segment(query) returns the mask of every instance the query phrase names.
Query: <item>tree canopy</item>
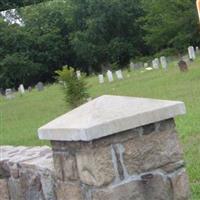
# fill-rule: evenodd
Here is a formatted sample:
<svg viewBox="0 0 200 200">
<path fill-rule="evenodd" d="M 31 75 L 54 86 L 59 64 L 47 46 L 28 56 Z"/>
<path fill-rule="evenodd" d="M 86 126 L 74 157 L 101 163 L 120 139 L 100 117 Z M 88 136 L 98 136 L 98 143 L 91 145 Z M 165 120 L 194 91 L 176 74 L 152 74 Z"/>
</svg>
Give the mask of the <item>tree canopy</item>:
<svg viewBox="0 0 200 200">
<path fill-rule="evenodd" d="M 177 52 L 183 52 L 190 45 L 200 45 L 198 16 L 196 10 L 195 0 L 99 0 L 63 0 L 61 1 L 53 0 L 39 4 L 18 8 L 16 10 L 13 17 L 20 18 L 21 24 L 10 23 L 10 19 L 6 20 L 4 15 L 0 16 L 0 88 L 15 87 L 22 83 L 26 86 L 33 85 L 38 81 L 49 82 L 54 81 L 55 71 L 60 69 L 65 65 L 71 66 L 87 73 L 98 72 L 111 67 L 126 67 L 131 59 L 146 56 L 151 56 L 159 51 L 168 50 L 172 50 Z M 5 1 L 12 5 L 23 6 L 17 1 Z M 27 0 L 23 5 L 29 4 Z M 40 2 L 36 0 L 31 3 Z"/>
</svg>

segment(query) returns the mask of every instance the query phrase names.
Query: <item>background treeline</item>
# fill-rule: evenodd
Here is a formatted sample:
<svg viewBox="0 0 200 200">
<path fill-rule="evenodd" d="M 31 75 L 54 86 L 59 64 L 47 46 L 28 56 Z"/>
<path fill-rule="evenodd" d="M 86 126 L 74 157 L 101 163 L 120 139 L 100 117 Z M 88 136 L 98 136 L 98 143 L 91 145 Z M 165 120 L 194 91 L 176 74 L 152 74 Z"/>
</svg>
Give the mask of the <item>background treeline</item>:
<svg viewBox="0 0 200 200">
<path fill-rule="evenodd" d="M 177 55 L 185 50 L 188 45 L 199 45 L 200 41 L 198 17 L 196 9 L 195 0 L 91 0 L 56 0 L 17 9 L 13 17 L 20 18 L 22 25 L 6 23 L 2 15 L 0 18 L 0 88 L 16 87 L 22 82 L 25 86 L 34 85 L 37 81 L 52 82 L 55 75 L 55 70 L 59 69 L 64 65 L 76 67 L 81 70 L 88 73 L 99 72 L 110 67 L 126 67 L 131 59 L 135 59 L 141 57 L 152 56 L 157 52 L 161 52 L 166 55 L 172 53 Z"/>
</svg>

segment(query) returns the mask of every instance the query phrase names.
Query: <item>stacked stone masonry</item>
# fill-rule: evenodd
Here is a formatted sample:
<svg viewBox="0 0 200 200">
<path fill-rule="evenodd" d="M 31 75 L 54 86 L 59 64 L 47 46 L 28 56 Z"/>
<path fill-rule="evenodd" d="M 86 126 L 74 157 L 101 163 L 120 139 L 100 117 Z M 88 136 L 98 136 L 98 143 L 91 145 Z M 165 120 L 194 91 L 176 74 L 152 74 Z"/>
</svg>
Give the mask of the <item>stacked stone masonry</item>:
<svg viewBox="0 0 200 200">
<path fill-rule="evenodd" d="M 15 147 L 1 147 L 0 168 L 0 200 L 57 200 L 156 200 L 189 200 L 189 195 L 188 180 L 183 159 L 183 154 L 177 136 L 173 119 L 169 119 L 163 121 L 151 124 L 88 142 L 77 142 L 51 141 L 53 152 L 47 147 L 35 148 Z"/>
</svg>

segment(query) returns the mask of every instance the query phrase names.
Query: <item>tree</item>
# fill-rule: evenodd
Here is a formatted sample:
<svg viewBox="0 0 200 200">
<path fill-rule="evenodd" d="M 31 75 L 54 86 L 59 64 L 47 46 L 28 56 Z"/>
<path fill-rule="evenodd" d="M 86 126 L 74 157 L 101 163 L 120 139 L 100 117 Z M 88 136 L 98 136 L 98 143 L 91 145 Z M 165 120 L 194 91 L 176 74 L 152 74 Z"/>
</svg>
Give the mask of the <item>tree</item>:
<svg viewBox="0 0 200 200">
<path fill-rule="evenodd" d="M 196 11 L 196 7 L 195 0 L 167 0 L 169 1 L 163 0 L 143 0 L 143 7 L 145 14 L 141 19 L 141 20 L 145 34 L 144 39 L 149 46 L 153 48 L 154 52 L 159 51 L 166 48 L 173 48 L 179 51 L 183 51 L 188 45 L 192 44 L 194 45 L 200 43 L 199 31 L 198 16 Z"/>
<path fill-rule="evenodd" d="M 73 14 L 74 18 L 74 27 L 77 27 L 77 30 L 75 30 L 71 37 L 71 43 L 78 57 L 85 61 L 88 65 L 92 65 L 95 70 L 99 70 L 98 66 L 104 65 L 108 65 L 110 63 L 116 62 L 122 66 L 128 63 L 131 57 L 136 57 L 134 56 L 140 55 L 143 50 L 142 39 L 142 33 L 138 23 L 137 22 L 138 18 L 141 16 L 142 12 L 139 1 L 125 0 L 124 1 L 118 0 L 98 0 L 84 1 L 76 0 L 75 8 Z"/>
</svg>

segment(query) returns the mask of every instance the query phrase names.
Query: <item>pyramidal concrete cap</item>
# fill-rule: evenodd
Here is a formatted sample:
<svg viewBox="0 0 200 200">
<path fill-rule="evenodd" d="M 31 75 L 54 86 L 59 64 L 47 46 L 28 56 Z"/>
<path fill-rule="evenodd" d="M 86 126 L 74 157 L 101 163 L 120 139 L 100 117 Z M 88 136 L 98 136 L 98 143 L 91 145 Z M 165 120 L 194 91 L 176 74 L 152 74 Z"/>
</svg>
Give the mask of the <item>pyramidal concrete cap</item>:
<svg viewBox="0 0 200 200">
<path fill-rule="evenodd" d="M 44 140 L 61 141 L 90 141 L 124 131 L 167 119 L 173 118 L 178 115 L 182 115 L 186 113 L 186 111 L 184 103 L 179 101 L 171 101 L 142 98 L 119 96 L 104 95 L 93 100 L 59 117 L 38 129 L 38 134 L 40 139 Z"/>
</svg>

